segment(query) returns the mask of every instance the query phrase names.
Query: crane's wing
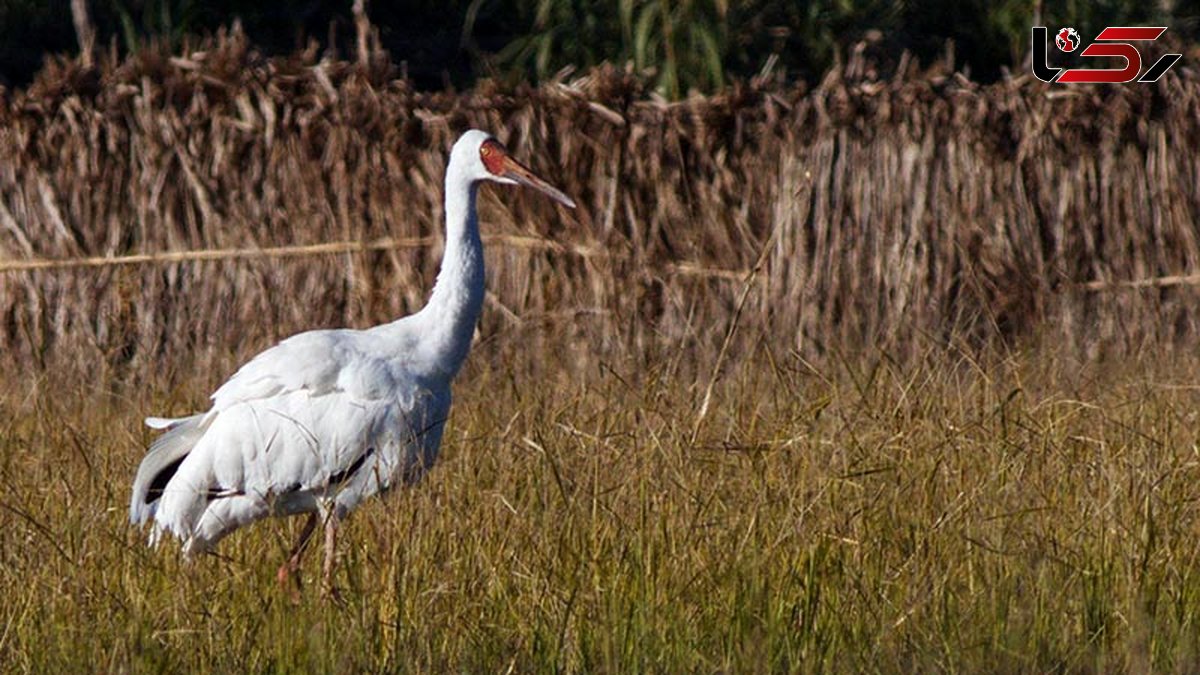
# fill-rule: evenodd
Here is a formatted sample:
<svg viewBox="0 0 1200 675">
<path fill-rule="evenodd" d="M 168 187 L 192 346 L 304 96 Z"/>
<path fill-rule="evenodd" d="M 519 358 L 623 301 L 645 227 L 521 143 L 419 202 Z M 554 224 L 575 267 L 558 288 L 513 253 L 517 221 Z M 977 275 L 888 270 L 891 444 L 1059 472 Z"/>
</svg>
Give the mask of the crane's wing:
<svg viewBox="0 0 1200 675">
<path fill-rule="evenodd" d="M 215 415 L 193 448 L 184 456 L 167 482 L 155 478 L 151 484 L 162 483 L 161 497 L 152 509 L 155 526 L 152 538 L 168 530 L 183 540 L 185 554 L 205 550 L 232 530 L 263 517 L 325 509 L 343 515 L 365 498 L 408 480 L 432 465 L 449 405 L 448 397 L 425 391 L 412 406 L 392 397 L 364 401 L 338 390 L 314 396 L 303 389 L 234 404 Z"/>
<path fill-rule="evenodd" d="M 182 537 L 212 500 L 241 494 L 276 495 L 323 489 L 348 479 L 386 442 L 392 447 L 390 466 L 378 466 L 378 455 L 372 469 L 388 472 L 388 481 L 410 446 L 419 453 L 424 442 L 413 443 L 433 424 L 439 433 L 449 402 L 437 399 L 400 365 L 372 354 L 369 341 L 356 331 L 313 331 L 292 337 L 254 357 L 212 395 L 213 407 L 205 414 L 177 419 L 148 418 L 147 425 L 166 429 L 141 464 L 132 494 L 131 519 L 135 522 L 174 520 L 173 530 Z"/>
<path fill-rule="evenodd" d="M 397 377 L 395 366 L 384 359 L 374 356 L 364 342 L 364 334 L 356 331 L 324 330 L 298 334 L 261 353 L 245 364 L 224 384 L 212 394 L 213 412 L 218 412 L 236 403 L 275 396 L 295 391 L 306 391 L 315 396 L 336 391 L 344 392 L 355 399 L 375 400 L 381 397 L 407 394 L 406 385 L 411 385 L 411 378 Z"/>
</svg>

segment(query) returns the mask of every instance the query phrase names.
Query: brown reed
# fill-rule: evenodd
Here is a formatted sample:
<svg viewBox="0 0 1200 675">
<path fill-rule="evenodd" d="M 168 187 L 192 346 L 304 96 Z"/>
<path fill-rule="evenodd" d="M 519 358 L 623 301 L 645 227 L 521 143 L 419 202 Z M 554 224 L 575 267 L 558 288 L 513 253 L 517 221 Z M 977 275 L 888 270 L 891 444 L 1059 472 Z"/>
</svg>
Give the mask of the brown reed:
<svg viewBox="0 0 1200 675">
<path fill-rule="evenodd" d="M 143 265 L 0 271 L 0 353 L 13 366 L 41 368 L 86 364 L 122 375 L 160 370 L 163 362 L 221 367 L 289 333 L 312 327 L 374 324 L 419 308 L 436 273 L 439 246 L 377 250 L 353 244 L 384 240 L 440 240 L 441 184 L 447 148 L 466 127 L 488 128 L 582 205 L 568 213 L 533 195 L 484 191 L 482 218 L 486 234 L 562 245 L 493 245 L 489 250 L 489 309 L 480 327 L 482 342 L 540 355 L 562 345 L 572 355 L 688 353 L 711 364 L 740 303 L 747 273 L 766 255 L 739 317 L 738 341 L 764 340 L 809 359 L 865 347 L 902 358 L 928 339 L 972 348 L 1038 336 L 1088 353 L 1195 342 L 1198 290 L 1186 284 L 1117 290 L 1123 282 L 1200 272 L 1197 191 L 1200 81 L 1183 66 L 1155 85 L 1055 88 L 1022 75 L 984 88 L 965 78 L 907 68 L 887 82 L 854 79 L 855 65 L 831 72 L 815 89 L 748 83 L 716 96 L 669 104 L 654 97 L 636 76 L 610 67 L 534 88 L 509 90 L 487 83 L 467 92 L 418 92 L 377 64 L 371 68 L 317 58 L 315 49 L 284 59 L 264 59 L 235 30 L 184 56 L 148 50 L 120 62 L 110 56 L 90 70 L 71 62 L 52 62 L 29 88 L 0 100 L 0 263 L 144 255 Z M 319 246 L 349 241 L 343 253 L 283 260 L 257 256 L 169 261 L 190 251 Z"/>
</svg>

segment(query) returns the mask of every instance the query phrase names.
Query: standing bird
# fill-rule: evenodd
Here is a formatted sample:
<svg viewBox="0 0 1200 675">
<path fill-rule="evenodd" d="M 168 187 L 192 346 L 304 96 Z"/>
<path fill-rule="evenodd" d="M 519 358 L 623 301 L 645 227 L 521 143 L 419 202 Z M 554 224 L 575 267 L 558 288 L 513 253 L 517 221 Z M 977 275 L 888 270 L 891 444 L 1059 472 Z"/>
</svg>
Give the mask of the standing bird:
<svg viewBox="0 0 1200 675">
<path fill-rule="evenodd" d="M 324 524 L 324 591 L 336 594 L 332 581 L 338 523 L 365 498 L 385 491 L 397 483 L 413 484 L 434 464 L 451 402 L 451 383 L 466 358 L 484 298 L 484 259 L 476 211 L 477 188 L 482 181 L 531 186 L 572 209 L 575 202 L 512 158 L 502 144 L 485 132 L 471 129 L 452 148 L 445 180 L 446 241 L 441 268 L 427 305 L 415 314 L 365 330 L 316 330 L 295 335 L 254 357 L 212 394 L 209 411 L 177 419 L 146 418 L 147 426 L 163 430 L 141 463 L 133 485 L 129 519 L 137 526 L 152 521 L 151 546 L 167 531 L 180 539 L 185 558 L 206 551 L 235 529 L 266 517 L 309 514 L 298 539 L 277 575 L 282 587 L 293 574 L 298 597 L 300 560 L 317 525 Z"/>
</svg>

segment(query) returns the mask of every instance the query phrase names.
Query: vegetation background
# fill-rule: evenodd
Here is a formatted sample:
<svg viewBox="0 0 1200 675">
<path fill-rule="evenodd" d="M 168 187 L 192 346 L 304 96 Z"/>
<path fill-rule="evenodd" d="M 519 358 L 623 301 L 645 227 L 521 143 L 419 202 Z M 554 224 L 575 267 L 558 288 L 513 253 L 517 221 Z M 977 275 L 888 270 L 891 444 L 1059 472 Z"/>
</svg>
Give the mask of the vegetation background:
<svg viewBox="0 0 1200 675">
<path fill-rule="evenodd" d="M 1046 2 L 1042 0 L 925 0 L 917 3 L 892 0 L 485 0 L 408 0 L 401 2 L 372 2 L 366 7 L 380 42 L 419 89 L 440 90 L 450 84 L 466 88 L 482 77 L 547 79 L 565 67 L 582 70 L 604 63 L 631 64 L 638 71 L 653 70 L 656 83 L 673 99 L 693 88 L 706 93 L 761 72 L 769 63 L 773 72 L 815 83 L 847 49 L 869 37 L 882 62 L 893 66 L 906 50 L 925 64 L 943 55 L 951 43 L 957 66 L 982 83 L 994 81 L 1006 70 L 1017 72 L 1028 55 L 1030 25 L 1075 25 L 1086 39 L 1108 25 L 1169 25 L 1171 40 L 1192 45 L 1200 33 L 1200 3 L 1196 0 L 1114 0 Z M 87 5 L 96 29 L 96 43 L 102 50 L 114 44 L 124 54 L 155 41 L 178 47 L 186 40 L 239 22 L 256 48 L 269 55 L 283 55 L 305 48 L 311 39 L 344 58 L 353 56 L 356 42 L 351 0 L 290 0 L 270 4 L 240 0 L 91 0 Z M 19 87 L 29 82 L 48 54 L 74 53 L 78 50 L 69 1 L 0 0 L 0 83 Z"/>
<path fill-rule="evenodd" d="M 1200 445 L 1197 440 L 1200 231 L 1200 99 L 1194 3 L 882 2 L 454 2 L 367 5 L 369 24 L 348 3 L 88 3 L 97 48 L 81 57 L 69 3 L 1 2 L 0 239 L 0 667 L 23 671 L 304 670 L 335 671 L 1193 671 L 1200 648 Z M 347 527 L 340 576 L 347 602 L 289 604 L 272 579 L 296 524 L 273 521 L 228 539 L 218 555 L 184 565 L 171 545 L 151 550 L 125 520 L 126 488 L 149 438 L 140 417 L 194 411 L 237 364 L 280 337 L 312 327 L 374 325 L 420 306 L 437 270 L 445 149 L 470 125 L 490 129 L 582 205 L 570 213 L 524 193 L 486 188 L 480 203 L 488 247 L 488 300 L 437 468 L 419 487 L 362 508 Z M 1024 65 L 1030 25 L 1073 25 L 1086 37 L 1106 24 L 1164 24 L 1183 60 L 1156 85 L 1052 88 L 1032 79 Z M 342 244 L 331 253 L 268 257 L 270 247 Z"/>
</svg>

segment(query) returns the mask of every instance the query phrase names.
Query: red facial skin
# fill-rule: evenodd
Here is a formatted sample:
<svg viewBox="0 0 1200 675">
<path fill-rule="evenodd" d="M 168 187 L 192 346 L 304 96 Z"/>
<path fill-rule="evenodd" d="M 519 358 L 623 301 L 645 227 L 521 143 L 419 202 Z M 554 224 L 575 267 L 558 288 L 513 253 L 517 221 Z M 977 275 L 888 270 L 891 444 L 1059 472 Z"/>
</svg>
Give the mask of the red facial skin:
<svg viewBox="0 0 1200 675">
<path fill-rule="evenodd" d="M 501 176 L 505 171 L 504 162 L 506 155 L 506 151 L 500 143 L 494 140 L 487 140 L 480 146 L 480 153 L 481 159 L 487 170 L 494 175 Z"/>
</svg>

